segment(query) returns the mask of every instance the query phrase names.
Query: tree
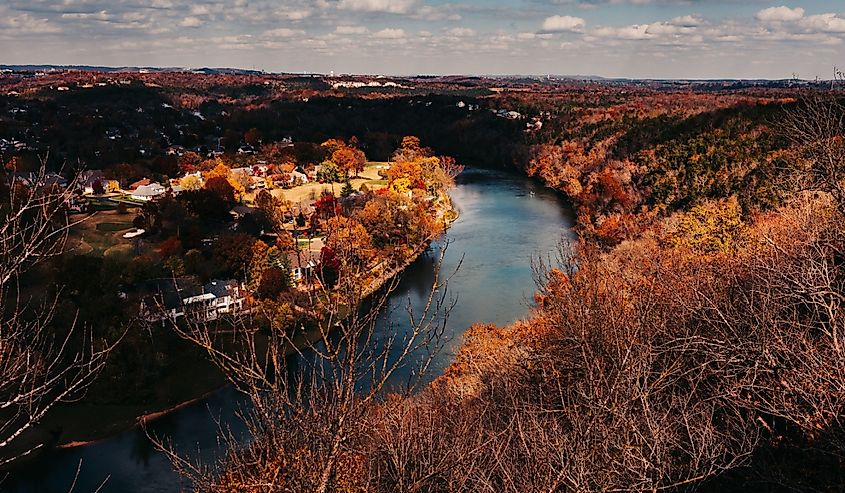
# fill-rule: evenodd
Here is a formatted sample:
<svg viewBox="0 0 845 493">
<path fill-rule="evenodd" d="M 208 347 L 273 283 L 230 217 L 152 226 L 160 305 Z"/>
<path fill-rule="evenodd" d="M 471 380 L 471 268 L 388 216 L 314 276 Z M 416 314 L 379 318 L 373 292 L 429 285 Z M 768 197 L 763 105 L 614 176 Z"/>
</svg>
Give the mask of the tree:
<svg viewBox="0 0 845 493">
<path fill-rule="evenodd" d="M 261 190 L 256 197 L 255 203 L 268 229 L 278 235 L 286 234 L 285 224 L 287 212 L 289 211 L 289 204 L 282 199 L 276 197 L 271 193 L 265 190 Z"/>
<path fill-rule="evenodd" d="M 225 343 L 211 326 L 192 324 L 190 328 L 174 327 L 181 336 L 203 348 L 225 373 L 235 387 L 249 398 L 252 408 L 243 415 L 250 437 L 246 443 L 228 435 L 220 436 L 228 451 L 219 461 L 210 466 L 189 461 L 168 444 L 158 441 L 160 447 L 168 453 L 175 468 L 189 479 L 194 487 L 202 491 L 260 491 L 277 488 L 314 492 L 371 490 L 378 484 L 367 481 L 366 445 L 363 439 L 379 429 L 370 420 L 397 369 L 410 366 L 414 375 L 423 375 L 440 347 L 444 321 L 451 306 L 446 297 L 448 279 L 442 278 L 437 269 L 426 307 L 422 313 L 409 312 L 410 327 L 388 338 L 381 338 L 376 331 L 377 314 L 385 305 L 387 297 L 381 293 L 363 305 L 367 291 L 351 285 L 336 292 L 324 290 L 303 308 L 319 316 L 309 322 L 315 340 L 304 348 L 293 341 L 302 333 L 292 326 L 292 312 L 285 308 L 283 316 L 269 316 L 271 327 L 259 338 L 248 320 L 234 324 Z M 299 365 L 290 365 L 285 355 L 292 349 L 302 356 Z M 407 392 L 412 392 L 420 383 L 413 378 Z M 384 287 L 387 294 L 395 288 L 394 280 Z"/>
<path fill-rule="evenodd" d="M 426 147 L 422 147 L 420 139 L 415 136 L 404 136 L 400 147 L 395 151 L 391 159 L 396 162 L 409 161 L 413 161 L 425 157 L 429 157 L 433 155 L 432 150 Z"/>
<path fill-rule="evenodd" d="M 365 154 L 361 150 L 346 146 L 335 151 L 332 155 L 331 161 L 337 164 L 341 170 L 345 172 L 347 176 L 352 176 L 362 171 L 367 161 Z"/>
<path fill-rule="evenodd" d="M 57 299 L 38 298 L 20 288 L 27 284 L 26 274 L 47 260 L 63 253 L 69 229 L 76 224 L 68 219 L 67 208 L 72 197 L 73 184 L 62 191 L 49 186 L 45 167 L 43 163 L 30 187 L 20 187 L 12 183 L 0 189 L 3 200 L 0 210 L 0 310 L 0 408 L 4 416 L 0 423 L 0 465 L 8 463 L 41 447 L 41 443 L 16 447 L 18 439 L 42 419 L 56 404 L 78 397 L 90 384 L 102 368 L 111 348 L 94 339 L 89 331 L 82 330 L 74 324 L 56 327 Z"/>
<path fill-rule="evenodd" d="M 257 128 L 251 128 L 245 132 L 244 137 L 244 142 L 252 146 L 255 146 L 261 143 L 262 138 L 262 134 Z"/>
<path fill-rule="evenodd" d="M 786 117 L 778 123 L 781 134 L 792 143 L 796 150 L 796 159 L 787 160 L 788 165 L 782 170 L 793 181 L 790 188 L 800 190 L 816 190 L 830 193 L 838 206 L 845 212 L 845 107 L 838 92 L 825 93 L 818 91 L 806 92 L 794 106 L 786 111 Z M 843 78 L 842 74 L 837 74 L 837 81 Z"/>
<path fill-rule="evenodd" d="M 201 156 L 195 152 L 191 151 L 186 151 L 179 157 L 178 162 L 179 167 L 182 171 L 186 172 L 190 172 L 195 171 L 199 169 L 200 164 L 203 160 Z"/>
<path fill-rule="evenodd" d="M 170 177 L 175 177 L 179 174 L 180 164 L 175 156 L 168 156 L 156 156 L 151 163 L 150 168 L 152 172 Z"/>
<path fill-rule="evenodd" d="M 329 139 L 321 144 L 321 148 L 325 151 L 327 155 L 332 155 L 334 152 L 347 146 L 347 145 L 343 140 L 339 139 Z"/>
<path fill-rule="evenodd" d="M 99 180 L 95 180 L 92 185 L 92 189 L 94 194 L 98 195 L 102 195 L 106 192 L 104 187 L 101 181 Z"/>
<path fill-rule="evenodd" d="M 279 268 L 275 267 L 270 267 L 263 271 L 256 293 L 259 299 L 276 300 L 280 294 L 289 288 L 290 282 L 290 273 Z"/>
<path fill-rule="evenodd" d="M 419 161 L 402 161 L 400 162 L 394 162 L 387 171 L 388 182 L 392 185 L 394 181 L 403 178 L 407 179 L 409 188 L 413 185 L 421 183 L 423 171 Z"/>
<path fill-rule="evenodd" d="M 317 178 L 321 181 L 330 183 L 343 181 L 345 178 L 336 163 L 332 161 L 323 161 L 320 166 L 320 169 L 317 174 Z"/>
<path fill-rule="evenodd" d="M 220 178 L 214 180 L 222 180 L 220 187 L 224 189 L 223 193 L 229 200 L 224 199 L 219 193 L 205 188 L 180 193 L 177 198 L 178 201 L 185 204 L 186 209 L 199 218 L 206 220 L 211 219 L 221 221 L 232 219 L 229 213 L 233 204 L 232 197 L 225 188 L 229 186 L 227 181 Z"/>
<path fill-rule="evenodd" d="M 340 206 L 336 197 L 330 191 L 324 191 L 316 201 L 315 204 L 316 213 L 323 219 L 327 219 L 340 213 Z"/>
<path fill-rule="evenodd" d="M 179 179 L 179 185 L 185 190 L 198 190 L 201 186 L 201 182 L 200 178 L 194 175 L 188 175 Z"/>
<path fill-rule="evenodd" d="M 254 254 L 253 248 L 257 241 L 256 239 L 249 235 L 237 233 L 222 235 L 214 245 L 214 258 L 224 274 L 237 278 L 243 278 L 252 261 Z"/>
<path fill-rule="evenodd" d="M 229 205 L 230 207 L 236 203 L 236 193 L 227 177 L 214 176 L 214 177 L 207 179 L 203 188 L 216 196 L 224 203 Z"/>
</svg>

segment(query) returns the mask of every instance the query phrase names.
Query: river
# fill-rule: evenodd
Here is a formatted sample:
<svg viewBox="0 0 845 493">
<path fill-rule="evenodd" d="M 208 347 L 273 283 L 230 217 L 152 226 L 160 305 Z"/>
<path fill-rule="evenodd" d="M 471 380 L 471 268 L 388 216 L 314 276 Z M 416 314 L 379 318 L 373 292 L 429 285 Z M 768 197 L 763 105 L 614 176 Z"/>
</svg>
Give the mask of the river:
<svg viewBox="0 0 845 493">
<path fill-rule="evenodd" d="M 478 321 L 504 325 L 527 316 L 534 287 L 531 259 L 552 254 L 560 238 L 571 238 L 572 217 L 567 205 L 558 194 L 522 176 L 495 171 L 467 168 L 449 194 L 461 215 L 443 238 L 432 244 L 432 249 L 408 267 L 392 296 L 382 329 L 401 327 L 407 316 L 403 309 L 409 302 L 418 310 L 425 300 L 433 278 L 433 269 L 444 240 L 449 243 L 441 272 L 450 273 L 463 261 L 449 284 L 448 293 L 458 301 L 448 320 L 445 346 L 433 362 L 429 378 L 437 377 L 452 360 L 466 328 Z M 134 429 L 86 447 L 48 451 L 13 472 L 0 485 L 0 491 L 18 493 L 67 493 L 77 475 L 75 492 L 93 492 L 105 480 L 102 492 L 178 492 L 181 484 L 166 458 L 155 450 L 142 430 Z M 244 401 L 228 387 L 205 400 L 179 410 L 152 423 L 148 430 L 158 436 L 168 437 L 183 451 L 209 458 L 217 451 L 216 437 L 217 421 L 230 424 L 235 434 L 242 431 L 235 414 Z"/>
</svg>

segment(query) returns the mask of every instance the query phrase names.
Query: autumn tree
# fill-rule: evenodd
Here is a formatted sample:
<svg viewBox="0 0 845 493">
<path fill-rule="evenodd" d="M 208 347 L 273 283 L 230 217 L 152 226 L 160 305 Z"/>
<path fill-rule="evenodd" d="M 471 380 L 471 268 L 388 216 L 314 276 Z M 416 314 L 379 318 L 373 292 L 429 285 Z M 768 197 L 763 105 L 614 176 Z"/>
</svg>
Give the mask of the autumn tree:
<svg viewBox="0 0 845 493">
<path fill-rule="evenodd" d="M 331 161 L 337 164 L 348 176 L 352 176 L 362 172 L 367 161 L 366 157 L 363 151 L 350 146 L 346 146 L 337 150 L 332 153 Z"/>
<path fill-rule="evenodd" d="M 384 294 L 377 294 L 363 304 L 367 291 L 356 285 L 343 285 L 338 292 L 324 291 L 306 308 L 320 314 L 313 324 L 311 342 L 304 349 L 291 322 L 293 317 L 285 302 L 277 304 L 281 316 L 266 316 L 271 326 L 260 338 L 249 320 L 233 323 L 225 343 L 216 330 L 201 324 L 174 328 L 181 336 L 206 350 L 236 388 L 248 398 L 252 407 L 242 415 L 251 439 L 245 442 L 223 433 L 219 438 L 228 451 L 212 464 L 196 463 L 179 454 L 170 444 L 157 440 L 160 447 L 167 452 L 175 468 L 190 480 L 194 488 L 204 491 L 239 491 L 256 492 L 279 487 L 299 491 L 365 491 L 374 486 L 368 477 L 366 437 L 373 431 L 369 417 L 382 398 L 399 369 L 410 367 L 414 376 L 424 374 L 441 345 L 441 337 L 451 304 L 446 296 L 448 279 L 437 268 L 425 308 L 420 313 L 409 309 L 409 327 L 382 338 L 376 328 L 377 317 L 397 282 L 388 282 Z M 292 351 L 300 355 L 300 365 L 289 365 L 287 355 Z M 419 387 L 416 378 L 409 382 L 408 393 Z"/>
<path fill-rule="evenodd" d="M 236 192 L 228 178 L 220 176 L 215 176 L 206 180 L 203 189 L 213 194 L 226 204 L 233 205 L 236 203 Z"/>
<path fill-rule="evenodd" d="M 214 245 L 214 258 L 220 267 L 224 274 L 232 276 L 236 278 L 242 278 L 252 262 L 254 254 L 254 246 L 257 240 L 251 236 L 239 233 L 223 234 Z"/>
<path fill-rule="evenodd" d="M 244 142 L 252 146 L 256 146 L 261 143 L 262 139 L 262 133 L 256 128 L 251 128 L 245 132 L 244 137 Z"/>
<path fill-rule="evenodd" d="M 190 172 L 198 170 L 200 165 L 203 161 L 203 159 L 200 155 L 195 152 L 191 151 L 185 151 L 178 159 L 178 164 L 180 169 L 184 172 Z"/>
</svg>

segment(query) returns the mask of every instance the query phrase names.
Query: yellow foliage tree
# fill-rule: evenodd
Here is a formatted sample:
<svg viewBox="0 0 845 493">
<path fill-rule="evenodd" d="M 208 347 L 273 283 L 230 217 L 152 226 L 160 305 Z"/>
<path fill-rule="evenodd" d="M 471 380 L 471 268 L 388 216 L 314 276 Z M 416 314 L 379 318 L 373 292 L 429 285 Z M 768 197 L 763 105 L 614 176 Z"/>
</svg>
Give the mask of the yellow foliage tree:
<svg viewBox="0 0 845 493">
<path fill-rule="evenodd" d="M 200 179 L 195 175 L 187 175 L 179 180 L 179 185 L 185 190 L 198 190 L 201 186 Z"/>
<path fill-rule="evenodd" d="M 686 248 L 701 254 L 722 254 L 733 255 L 748 242 L 748 229 L 742 219 L 742 212 L 736 197 L 725 200 L 709 201 L 694 207 L 688 212 L 680 214 L 677 218 L 674 228 L 670 228 L 668 240 L 669 244 L 675 248 Z"/>
</svg>

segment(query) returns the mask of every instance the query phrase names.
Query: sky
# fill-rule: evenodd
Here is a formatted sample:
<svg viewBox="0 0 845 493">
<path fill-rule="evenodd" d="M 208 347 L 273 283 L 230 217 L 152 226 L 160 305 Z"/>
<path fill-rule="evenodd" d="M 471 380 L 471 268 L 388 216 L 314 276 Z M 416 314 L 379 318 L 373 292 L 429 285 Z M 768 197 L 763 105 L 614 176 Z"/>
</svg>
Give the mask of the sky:
<svg viewBox="0 0 845 493">
<path fill-rule="evenodd" d="M 402 75 L 425 74 L 532 75 L 588 75 L 637 78 L 831 78 L 835 67 L 845 67 L 845 0 L 693 0 L 217 0 L 0 0 L 0 64 L 66 64 L 174 67 L 232 67 L 270 71 Z"/>
</svg>

